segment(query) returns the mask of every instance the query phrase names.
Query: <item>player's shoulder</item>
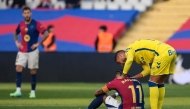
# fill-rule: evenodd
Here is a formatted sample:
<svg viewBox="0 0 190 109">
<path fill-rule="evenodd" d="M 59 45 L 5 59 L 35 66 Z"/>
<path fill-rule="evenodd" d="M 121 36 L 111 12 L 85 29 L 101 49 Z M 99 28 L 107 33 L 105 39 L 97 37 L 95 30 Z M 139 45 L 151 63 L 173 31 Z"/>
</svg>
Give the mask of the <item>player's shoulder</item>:
<svg viewBox="0 0 190 109">
<path fill-rule="evenodd" d="M 25 24 L 25 21 L 21 21 L 20 20 L 19 25 L 21 25 Z"/>
<path fill-rule="evenodd" d="M 124 51 L 125 51 L 125 54 L 129 54 L 127 53 L 132 50 L 133 51 L 135 50 L 133 49 L 134 47 L 133 43 L 129 45 L 128 46 Z"/>
<path fill-rule="evenodd" d="M 119 83 L 117 82 L 121 80 L 120 79 L 114 78 L 113 80 L 108 83 L 110 83 L 114 84 L 117 83 Z"/>
<path fill-rule="evenodd" d="M 140 84 L 140 81 L 135 78 L 134 78 L 127 76 L 126 79 L 128 79 L 132 82 L 139 82 Z"/>
<path fill-rule="evenodd" d="M 38 21 L 34 19 L 31 20 L 32 23 L 36 23 L 36 24 L 40 21 Z"/>
<path fill-rule="evenodd" d="M 40 21 L 34 19 L 33 18 L 31 22 L 33 23 L 37 23 L 36 24 L 40 23 Z"/>
</svg>

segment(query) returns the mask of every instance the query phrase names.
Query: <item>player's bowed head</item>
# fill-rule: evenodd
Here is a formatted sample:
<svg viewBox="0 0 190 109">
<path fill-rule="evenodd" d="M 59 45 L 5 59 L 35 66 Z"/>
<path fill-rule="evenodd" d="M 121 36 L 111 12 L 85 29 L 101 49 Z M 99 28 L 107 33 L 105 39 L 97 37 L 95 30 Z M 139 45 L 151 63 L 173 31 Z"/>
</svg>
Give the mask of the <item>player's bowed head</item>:
<svg viewBox="0 0 190 109">
<path fill-rule="evenodd" d="M 117 72 L 116 70 L 116 78 L 119 79 L 125 79 L 126 75 L 125 76 L 122 72 L 122 70 L 118 70 Z"/>
<path fill-rule="evenodd" d="M 127 58 L 126 59 L 125 52 L 124 50 L 120 50 L 116 52 L 115 55 L 115 62 L 123 66 L 124 66 L 125 63 Z"/>
</svg>

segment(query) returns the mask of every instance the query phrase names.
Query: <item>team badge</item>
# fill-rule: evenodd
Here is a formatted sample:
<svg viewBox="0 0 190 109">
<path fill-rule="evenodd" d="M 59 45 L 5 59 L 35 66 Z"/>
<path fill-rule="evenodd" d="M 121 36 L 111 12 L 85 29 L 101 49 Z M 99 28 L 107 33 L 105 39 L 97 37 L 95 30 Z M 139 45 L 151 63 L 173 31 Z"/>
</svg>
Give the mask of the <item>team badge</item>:
<svg viewBox="0 0 190 109">
<path fill-rule="evenodd" d="M 28 30 L 28 28 L 25 28 L 26 33 Z"/>
<path fill-rule="evenodd" d="M 30 42 L 30 36 L 29 35 L 25 35 L 24 37 L 24 41 L 28 42 L 29 40 Z"/>
</svg>

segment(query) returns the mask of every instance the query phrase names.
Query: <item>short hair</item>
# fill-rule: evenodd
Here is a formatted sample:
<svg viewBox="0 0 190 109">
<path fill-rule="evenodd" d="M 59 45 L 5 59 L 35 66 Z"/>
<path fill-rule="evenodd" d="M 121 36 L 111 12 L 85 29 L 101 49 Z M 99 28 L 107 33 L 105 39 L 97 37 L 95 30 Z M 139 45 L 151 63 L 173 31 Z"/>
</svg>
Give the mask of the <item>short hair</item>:
<svg viewBox="0 0 190 109">
<path fill-rule="evenodd" d="M 49 25 L 47 28 L 48 32 L 51 28 L 55 28 L 54 27 L 53 25 Z"/>
<path fill-rule="evenodd" d="M 123 70 L 121 69 L 116 71 L 116 75 L 119 74 L 121 76 L 123 73 L 122 74 Z"/>
<path fill-rule="evenodd" d="M 125 52 L 124 50 L 120 50 L 116 52 L 115 55 L 115 63 L 117 59 L 119 54 Z"/>
<path fill-rule="evenodd" d="M 119 73 L 120 77 L 123 73 L 123 69 L 118 70 L 116 71 L 116 75 L 118 75 Z M 128 77 L 132 77 L 128 74 L 125 74 L 127 78 Z"/>
<path fill-rule="evenodd" d="M 31 10 L 29 7 L 25 7 L 21 10 L 24 12 L 26 10 L 32 11 Z"/>
<path fill-rule="evenodd" d="M 107 26 L 103 25 L 99 27 L 101 28 L 100 29 L 104 30 L 102 31 L 107 31 Z"/>
</svg>

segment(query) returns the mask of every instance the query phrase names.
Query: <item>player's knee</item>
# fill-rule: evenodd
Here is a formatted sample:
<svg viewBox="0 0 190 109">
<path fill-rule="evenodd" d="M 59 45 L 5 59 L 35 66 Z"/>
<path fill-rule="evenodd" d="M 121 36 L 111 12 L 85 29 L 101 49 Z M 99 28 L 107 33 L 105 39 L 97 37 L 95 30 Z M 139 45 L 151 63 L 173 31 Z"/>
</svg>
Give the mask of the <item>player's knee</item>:
<svg viewBox="0 0 190 109">
<path fill-rule="evenodd" d="M 31 69 L 30 72 L 31 76 L 32 75 L 36 74 L 37 70 L 38 69 Z"/>
<path fill-rule="evenodd" d="M 16 72 L 22 72 L 23 68 L 22 66 L 18 65 L 16 67 Z"/>
</svg>

